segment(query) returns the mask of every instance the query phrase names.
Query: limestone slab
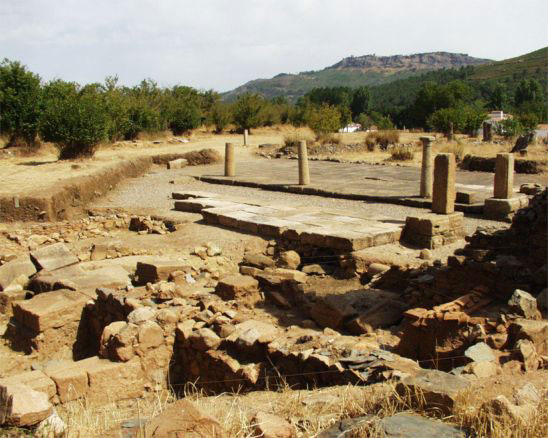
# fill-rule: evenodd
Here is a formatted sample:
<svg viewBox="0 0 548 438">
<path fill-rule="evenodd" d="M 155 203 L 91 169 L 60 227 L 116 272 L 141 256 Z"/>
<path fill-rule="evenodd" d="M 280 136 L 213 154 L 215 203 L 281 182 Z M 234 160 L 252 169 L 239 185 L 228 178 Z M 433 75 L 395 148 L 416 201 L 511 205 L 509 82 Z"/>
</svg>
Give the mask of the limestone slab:
<svg viewBox="0 0 548 438">
<path fill-rule="evenodd" d="M 33 251 L 30 253 L 33 261 L 39 268 L 46 270 L 51 271 L 71 265 L 76 264 L 79 262 L 78 258 L 68 250 L 68 248 L 62 243 L 57 243 L 55 244 L 46 246 Z"/>
</svg>

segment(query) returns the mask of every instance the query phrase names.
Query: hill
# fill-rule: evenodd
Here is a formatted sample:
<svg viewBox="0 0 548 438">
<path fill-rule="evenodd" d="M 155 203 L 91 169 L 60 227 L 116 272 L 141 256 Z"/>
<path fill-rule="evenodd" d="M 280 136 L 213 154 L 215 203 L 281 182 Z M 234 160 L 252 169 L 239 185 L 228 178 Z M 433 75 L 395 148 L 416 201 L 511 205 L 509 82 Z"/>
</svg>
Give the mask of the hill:
<svg viewBox="0 0 548 438">
<path fill-rule="evenodd" d="M 223 100 L 232 100 L 241 94 L 248 92 L 260 93 L 268 98 L 283 96 L 293 100 L 305 94 L 313 88 L 339 86 L 357 87 L 366 85 L 371 86 L 378 85 L 418 75 L 428 71 L 469 66 L 476 66 L 491 62 L 490 60 L 476 58 L 463 54 L 443 52 L 435 52 L 409 55 L 382 56 L 370 55 L 356 57 L 352 56 L 345 58 L 333 65 L 318 71 L 310 71 L 293 74 L 281 73 L 270 79 L 256 79 L 223 94 Z"/>
<path fill-rule="evenodd" d="M 533 52 L 513 58 L 476 67 L 473 74 L 469 78 L 473 80 L 506 80 L 510 78 L 520 77 L 535 78 L 541 80 L 546 77 L 548 70 L 548 46 Z"/>
<path fill-rule="evenodd" d="M 374 110 L 391 115 L 393 119 L 399 119 L 398 114 L 410 105 L 425 82 L 433 82 L 439 84 L 444 84 L 457 79 L 465 81 L 475 89 L 479 99 L 485 99 L 489 92 L 497 86 L 502 85 L 508 95 L 512 96 L 519 82 L 524 79 L 537 79 L 546 89 L 548 73 L 548 46 L 536 51 L 506 60 L 480 65 L 432 71 L 415 76 L 394 81 L 371 88 L 371 92 Z"/>
</svg>

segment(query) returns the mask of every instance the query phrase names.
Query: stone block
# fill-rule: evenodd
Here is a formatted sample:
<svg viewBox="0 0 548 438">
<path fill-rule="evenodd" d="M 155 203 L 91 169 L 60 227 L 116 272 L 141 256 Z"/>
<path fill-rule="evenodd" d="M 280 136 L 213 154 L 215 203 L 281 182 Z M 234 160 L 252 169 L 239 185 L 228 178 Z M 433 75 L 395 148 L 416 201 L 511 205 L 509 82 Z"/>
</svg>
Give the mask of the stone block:
<svg viewBox="0 0 548 438">
<path fill-rule="evenodd" d="M 188 164 L 188 160 L 181 158 L 180 159 L 172 160 L 173 161 L 168 161 L 167 165 L 167 169 L 181 169 L 187 166 Z"/>
<path fill-rule="evenodd" d="M 25 385 L 21 384 L 9 384 L 5 385 L 0 385 L 0 425 L 16 426 L 17 427 L 32 426 L 37 424 L 48 417 L 53 413 L 53 407 L 45 393 L 36 391 Z"/>
<path fill-rule="evenodd" d="M 528 206 L 528 198 L 524 195 L 506 199 L 489 198 L 485 200 L 484 209 L 484 216 L 489 219 L 498 220 L 506 220 L 510 218 L 512 214 L 521 208 Z"/>
<path fill-rule="evenodd" d="M 145 383 L 139 359 L 134 359 L 128 362 L 112 362 L 108 360 L 99 358 L 95 356 L 78 362 L 79 366 L 87 373 L 89 385 L 87 399 L 93 402 L 100 403 L 108 403 L 126 399 L 130 399 L 140 397 L 143 392 Z"/>
<path fill-rule="evenodd" d="M 0 266 L 0 291 L 5 289 L 17 279 L 22 276 L 30 277 L 37 272 L 36 266 L 32 262 L 28 254 L 23 256 L 20 256 Z"/>
<path fill-rule="evenodd" d="M 423 417 L 419 415 L 406 413 L 399 413 L 392 416 L 383 418 L 379 424 L 379 429 L 382 431 L 381 434 L 384 438 L 401 438 L 405 437 L 410 438 L 442 438 L 465 438 L 467 434 L 454 425 L 446 424 L 439 420 Z"/>
<path fill-rule="evenodd" d="M 46 367 L 44 371 L 55 383 L 60 402 L 63 403 L 85 397 L 87 395 L 88 387 L 88 376 L 85 370 L 81 368 L 79 362 L 74 362 L 69 365 L 65 362 L 62 362 L 56 366 Z"/>
<path fill-rule="evenodd" d="M 50 271 L 54 271 L 54 270 L 78 263 L 79 259 L 69 251 L 67 247 L 62 243 L 58 243 L 46 246 L 33 251 L 30 253 L 32 260 L 39 268 Z"/>
<path fill-rule="evenodd" d="M 437 370 L 421 370 L 414 376 L 409 376 L 405 377 L 396 385 L 396 391 L 402 396 L 410 397 L 411 402 L 424 402 L 427 409 L 434 409 L 439 410 L 447 414 L 451 413 L 457 396 L 469 388 L 470 384 L 466 379 Z"/>
<path fill-rule="evenodd" d="M 510 325 L 508 329 L 510 345 L 515 344 L 518 340 L 525 339 L 529 340 L 533 343 L 538 354 L 543 355 L 548 355 L 548 321 L 542 321 L 522 319 L 515 319 Z"/>
<path fill-rule="evenodd" d="M 220 296 L 224 300 L 232 300 L 247 297 L 254 297 L 258 295 L 258 282 L 255 278 L 248 276 L 237 274 L 222 278 L 218 283 L 215 289 L 215 293 Z"/>
<path fill-rule="evenodd" d="M 455 189 L 456 166 L 455 162 L 455 158 L 453 154 L 438 154 L 434 161 L 434 178 L 432 204 L 432 212 L 440 214 L 448 214 L 454 212 L 454 205 L 456 196 Z"/>
<path fill-rule="evenodd" d="M 456 202 L 462 204 L 471 205 L 480 202 L 480 198 L 479 198 L 478 194 L 470 191 L 458 191 L 456 194 Z"/>
<path fill-rule="evenodd" d="M 215 198 L 219 196 L 218 194 L 212 192 L 200 191 L 180 191 L 176 192 L 172 192 L 172 198 L 178 200 L 190 199 L 199 198 Z"/>
<path fill-rule="evenodd" d="M 47 394 L 49 399 L 53 398 L 56 394 L 56 386 L 53 380 L 50 378 L 43 372 L 39 370 L 34 370 L 32 371 L 24 372 L 0 379 L 0 385 L 6 385 L 10 384 L 21 385 L 25 385 L 33 390 Z"/>
<path fill-rule="evenodd" d="M 75 291 L 61 289 L 51 292 L 36 295 L 32 299 L 18 302 L 13 304 L 14 316 L 18 323 L 19 323 L 36 333 L 40 333 L 48 329 L 62 327 L 70 322 L 79 321 L 84 307 L 89 298 L 87 296 Z"/>
<path fill-rule="evenodd" d="M 176 271 L 180 271 L 188 273 L 191 272 L 191 267 L 187 264 L 176 260 L 170 261 L 163 260 L 165 261 L 145 262 L 137 262 L 136 271 L 136 276 L 138 279 L 139 284 L 145 284 L 148 282 L 155 283 L 161 281 L 167 281 L 170 274 Z"/>
</svg>

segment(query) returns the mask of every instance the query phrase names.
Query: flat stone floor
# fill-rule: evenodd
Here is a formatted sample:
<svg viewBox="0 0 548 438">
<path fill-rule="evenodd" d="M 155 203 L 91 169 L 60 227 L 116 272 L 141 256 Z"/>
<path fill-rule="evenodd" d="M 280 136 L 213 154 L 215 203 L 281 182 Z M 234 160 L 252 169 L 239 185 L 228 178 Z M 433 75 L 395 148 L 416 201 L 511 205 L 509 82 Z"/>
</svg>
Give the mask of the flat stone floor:
<svg viewBox="0 0 548 438">
<path fill-rule="evenodd" d="M 306 188 L 313 194 L 331 193 L 361 197 L 387 202 L 394 202 L 406 198 L 418 198 L 420 179 L 420 169 L 416 167 L 326 162 L 328 161 L 309 161 L 311 184 Z M 203 177 L 206 182 L 230 182 L 236 185 L 246 185 L 275 190 L 292 191 L 302 189 L 298 184 L 298 160 L 284 159 L 253 159 L 236 163 L 236 178 L 223 177 L 224 165 L 213 165 L 206 168 L 188 167 L 183 170 L 184 174 Z M 494 173 L 457 171 L 456 191 L 471 191 L 476 193 L 482 204 L 484 199 L 492 196 Z M 548 181 L 548 175 L 537 175 L 515 174 L 514 181 L 515 189 L 518 193 L 520 184 L 534 182 L 546 185 Z M 313 193 L 316 189 L 320 193 Z"/>
</svg>

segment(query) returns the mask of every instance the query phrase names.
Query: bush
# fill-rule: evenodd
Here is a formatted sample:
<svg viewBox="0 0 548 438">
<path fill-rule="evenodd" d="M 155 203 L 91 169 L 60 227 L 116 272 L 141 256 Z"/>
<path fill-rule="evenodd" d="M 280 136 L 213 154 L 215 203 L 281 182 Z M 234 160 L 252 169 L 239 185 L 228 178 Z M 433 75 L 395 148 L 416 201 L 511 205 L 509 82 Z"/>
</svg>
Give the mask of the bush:
<svg viewBox="0 0 548 438">
<path fill-rule="evenodd" d="M 260 95 L 247 93 L 239 96 L 233 107 L 233 114 L 234 122 L 241 132 L 246 129 L 250 130 L 261 125 L 261 111 L 265 103 L 263 98 Z"/>
<path fill-rule="evenodd" d="M 316 141 L 323 145 L 327 144 L 338 145 L 342 143 L 342 140 L 340 136 L 332 133 L 324 133 L 316 136 Z"/>
<path fill-rule="evenodd" d="M 231 121 L 232 117 L 229 106 L 223 103 L 217 102 L 213 107 L 211 111 L 211 117 L 212 121 L 215 126 L 215 133 L 220 134 Z"/>
<path fill-rule="evenodd" d="M 181 135 L 199 127 L 201 123 L 201 113 L 199 108 L 190 102 L 189 104 L 184 105 L 177 108 L 171 113 L 169 127 L 174 135 Z"/>
<path fill-rule="evenodd" d="M 406 161 L 413 160 L 414 156 L 414 152 L 411 147 L 400 145 L 398 145 L 393 148 L 391 152 L 391 160 L 398 161 Z"/>
<path fill-rule="evenodd" d="M 378 145 L 384 150 L 391 144 L 397 144 L 399 141 L 399 132 L 394 130 L 387 131 L 378 131 L 369 133 L 366 138 L 365 143 L 371 151 L 369 144 Z"/>
<path fill-rule="evenodd" d="M 337 107 L 326 105 L 313 107 L 309 112 L 307 118 L 307 125 L 313 130 L 317 136 L 338 131 L 341 126 L 341 115 Z"/>
<path fill-rule="evenodd" d="M 52 100 L 42 115 L 40 126 L 40 134 L 44 140 L 53 142 L 60 151 L 59 159 L 67 159 L 93 155 L 98 144 L 106 138 L 108 123 L 108 119 L 104 104 L 99 95 L 90 93 L 73 95 Z"/>
<path fill-rule="evenodd" d="M 284 138 L 284 143 L 285 147 L 292 148 L 296 148 L 298 147 L 300 142 L 304 140 L 305 142 L 306 140 L 304 137 L 297 133 L 290 133 L 292 134 L 285 135 Z"/>
<path fill-rule="evenodd" d="M 41 110 L 41 96 L 40 77 L 26 69 L 26 67 L 17 62 L 4 59 L 0 65 L 0 134 L 9 136 L 8 146 L 15 145 L 21 141 L 28 146 L 34 146 L 39 127 L 39 121 Z"/>
<path fill-rule="evenodd" d="M 125 133 L 124 138 L 127 140 L 136 139 L 141 132 L 156 132 L 161 130 L 160 114 L 159 111 L 149 106 L 144 102 L 135 101 L 129 108 L 128 113 L 129 124 Z"/>
</svg>

